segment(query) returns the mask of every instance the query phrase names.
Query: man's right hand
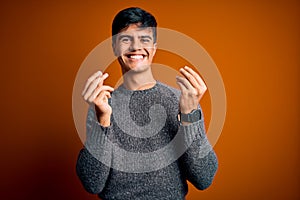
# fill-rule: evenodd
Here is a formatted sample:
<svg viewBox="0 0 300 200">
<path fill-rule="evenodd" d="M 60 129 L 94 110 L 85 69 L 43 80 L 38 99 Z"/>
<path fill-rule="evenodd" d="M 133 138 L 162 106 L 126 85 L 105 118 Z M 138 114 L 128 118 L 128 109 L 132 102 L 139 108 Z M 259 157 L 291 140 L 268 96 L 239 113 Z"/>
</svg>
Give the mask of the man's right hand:
<svg viewBox="0 0 300 200">
<path fill-rule="evenodd" d="M 110 116 L 112 112 L 112 108 L 111 107 L 108 103 L 108 98 L 111 98 L 111 92 L 115 89 L 107 85 L 103 85 L 104 80 L 108 77 L 108 74 L 106 73 L 103 74 L 101 71 L 98 71 L 89 77 L 85 85 L 82 95 L 85 101 L 89 103 L 89 104 L 94 103 L 96 107 L 97 116 L 99 121 L 101 125 L 105 126 L 109 126 L 110 124 Z"/>
</svg>

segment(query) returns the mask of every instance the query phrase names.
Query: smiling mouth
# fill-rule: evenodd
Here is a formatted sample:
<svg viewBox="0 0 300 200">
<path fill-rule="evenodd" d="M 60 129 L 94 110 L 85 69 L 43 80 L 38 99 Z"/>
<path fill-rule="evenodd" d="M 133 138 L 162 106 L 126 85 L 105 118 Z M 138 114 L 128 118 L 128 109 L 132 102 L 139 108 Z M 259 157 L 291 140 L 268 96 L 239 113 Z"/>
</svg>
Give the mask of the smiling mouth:
<svg viewBox="0 0 300 200">
<path fill-rule="evenodd" d="M 130 59 L 135 60 L 140 60 L 145 58 L 147 56 L 143 54 L 126 54 L 125 56 Z"/>
</svg>

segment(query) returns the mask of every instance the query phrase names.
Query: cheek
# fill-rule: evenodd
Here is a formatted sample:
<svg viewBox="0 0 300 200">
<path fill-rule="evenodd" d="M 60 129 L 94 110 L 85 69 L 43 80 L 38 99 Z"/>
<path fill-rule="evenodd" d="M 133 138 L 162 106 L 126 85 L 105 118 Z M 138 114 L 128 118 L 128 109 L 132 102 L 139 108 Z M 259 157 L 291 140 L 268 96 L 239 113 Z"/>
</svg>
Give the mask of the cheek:
<svg viewBox="0 0 300 200">
<path fill-rule="evenodd" d="M 154 50 L 156 49 L 150 48 L 152 49 L 148 49 L 150 59 L 151 57 L 151 60 L 154 56 L 156 51 Z"/>
<path fill-rule="evenodd" d="M 127 52 L 128 47 L 123 45 L 118 45 L 120 46 L 116 46 L 114 49 L 114 52 L 116 56 L 121 56 L 126 52 Z"/>
</svg>

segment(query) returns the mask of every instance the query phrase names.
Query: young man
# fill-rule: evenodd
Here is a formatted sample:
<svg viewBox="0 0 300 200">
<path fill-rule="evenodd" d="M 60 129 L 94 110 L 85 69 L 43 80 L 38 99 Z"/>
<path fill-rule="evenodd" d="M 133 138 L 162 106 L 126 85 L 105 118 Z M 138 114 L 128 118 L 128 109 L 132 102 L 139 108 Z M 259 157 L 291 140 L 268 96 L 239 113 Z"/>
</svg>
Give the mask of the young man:
<svg viewBox="0 0 300 200">
<path fill-rule="evenodd" d="M 117 13 L 112 25 L 113 43 L 114 53 L 118 58 L 123 74 L 123 84 L 116 89 L 104 84 L 104 80 L 108 77 L 108 73 L 97 72 L 89 78 L 82 94 L 85 100 L 91 105 L 88 112 L 87 123 L 87 136 L 85 146 L 80 152 L 77 163 L 77 173 L 83 185 L 88 192 L 96 194 L 103 200 L 146 200 L 150 199 L 167 200 L 184 200 L 187 193 L 187 179 L 197 188 L 202 190 L 210 186 L 217 169 L 217 158 L 207 139 L 204 126 L 203 117 L 199 102 L 207 88 L 200 76 L 189 67 L 180 68 L 181 77 L 175 77 L 180 90 L 175 89 L 155 80 L 152 74 L 151 67 L 152 60 L 156 52 L 156 20 L 151 14 L 139 8 L 128 8 Z"/>
</svg>

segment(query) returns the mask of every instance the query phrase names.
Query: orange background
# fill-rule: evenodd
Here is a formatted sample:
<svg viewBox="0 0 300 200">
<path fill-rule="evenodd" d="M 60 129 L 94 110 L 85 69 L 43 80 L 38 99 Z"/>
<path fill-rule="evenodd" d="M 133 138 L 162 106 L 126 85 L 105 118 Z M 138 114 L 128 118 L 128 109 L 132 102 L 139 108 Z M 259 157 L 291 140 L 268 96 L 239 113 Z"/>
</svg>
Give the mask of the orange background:
<svg viewBox="0 0 300 200">
<path fill-rule="evenodd" d="M 79 199 L 83 200 L 97 199 L 95 195 L 90 195 L 84 190 L 75 174 L 75 167 L 77 156 L 82 144 L 74 126 L 72 115 L 72 89 L 76 74 L 83 60 L 94 47 L 109 36 L 112 19 L 119 10 L 129 6 L 139 6 L 151 12 L 157 18 L 159 26 L 173 29 L 186 34 L 198 41 L 209 53 L 217 65 L 223 78 L 227 95 L 227 115 L 224 129 L 215 148 L 219 161 L 219 169 L 213 184 L 210 188 L 204 191 L 198 191 L 191 185 L 187 200 L 208 199 L 250 199 L 282 199 L 295 200 L 300 198 L 300 179 L 299 100 L 300 29 L 299 25 L 300 13 L 299 2 L 290 0 L 284 1 L 193 1 L 189 0 L 181 1 L 76 1 L 1 1 L 0 11 L 1 35 L 1 135 L 1 179 L 0 183 L 1 199 Z M 209 117 L 209 94 L 202 100 Z M 158 60 L 164 60 L 161 54 Z"/>
</svg>

